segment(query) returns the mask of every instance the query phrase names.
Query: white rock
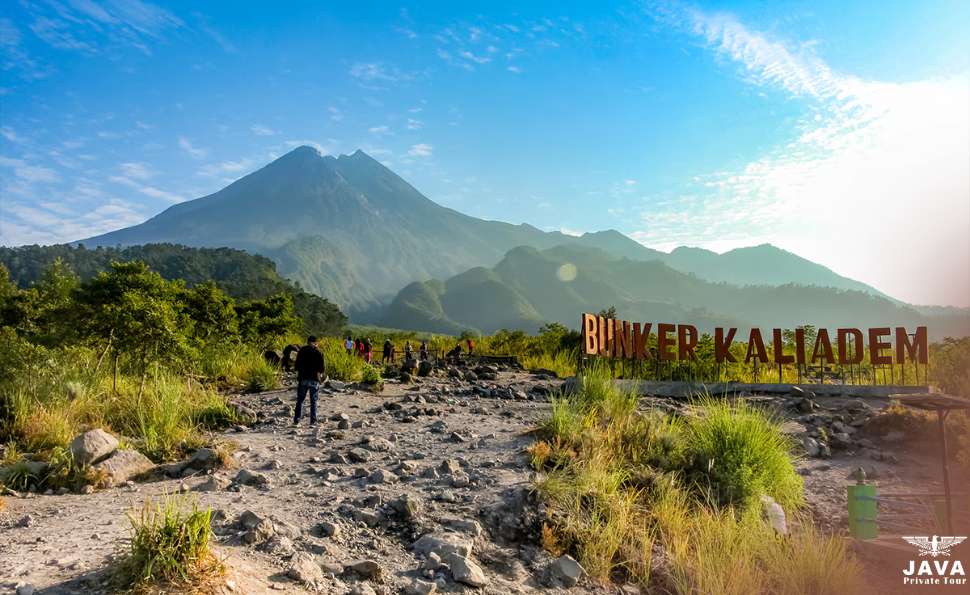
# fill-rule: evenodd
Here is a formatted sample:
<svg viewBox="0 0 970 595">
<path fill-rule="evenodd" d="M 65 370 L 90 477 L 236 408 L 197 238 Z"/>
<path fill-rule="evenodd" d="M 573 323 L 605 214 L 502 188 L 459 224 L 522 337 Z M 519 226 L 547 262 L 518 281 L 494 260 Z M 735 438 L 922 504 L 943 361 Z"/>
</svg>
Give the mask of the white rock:
<svg viewBox="0 0 970 595">
<path fill-rule="evenodd" d="M 112 454 L 118 448 L 118 441 L 114 436 L 102 429 L 94 429 L 79 435 L 72 440 L 70 448 L 76 462 L 80 465 L 89 465 L 100 462 Z"/>
</svg>

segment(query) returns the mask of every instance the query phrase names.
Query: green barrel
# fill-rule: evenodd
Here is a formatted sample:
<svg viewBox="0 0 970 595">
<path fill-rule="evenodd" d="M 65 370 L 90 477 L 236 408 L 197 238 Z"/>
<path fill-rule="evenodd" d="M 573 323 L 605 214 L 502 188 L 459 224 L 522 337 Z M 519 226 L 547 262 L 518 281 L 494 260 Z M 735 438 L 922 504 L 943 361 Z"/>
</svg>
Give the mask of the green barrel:
<svg viewBox="0 0 970 595">
<path fill-rule="evenodd" d="M 877 494 L 875 485 L 865 484 L 847 486 L 849 531 L 851 535 L 858 539 L 874 539 L 878 537 L 877 514 Z"/>
</svg>

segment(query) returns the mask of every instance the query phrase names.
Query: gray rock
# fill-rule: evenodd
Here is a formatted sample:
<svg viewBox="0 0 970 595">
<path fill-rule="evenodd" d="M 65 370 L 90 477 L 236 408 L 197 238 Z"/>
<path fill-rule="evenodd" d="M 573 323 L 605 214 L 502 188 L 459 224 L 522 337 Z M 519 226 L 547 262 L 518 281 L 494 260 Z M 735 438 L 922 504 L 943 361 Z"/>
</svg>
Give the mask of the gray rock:
<svg viewBox="0 0 970 595">
<path fill-rule="evenodd" d="M 451 554 L 445 560 L 451 571 L 453 579 L 458 582 L 475 587 L 482 587 L 486 585 L 488 581 L 483 571 L 479 565 L 469 558 Z"/>
<path fill-rule="evenodd" d="M 477 521 L 464 519 L 451 518 L 449 519 L 444 519 L 443 522 L 448 528 L 470 535 L 474 538 L 481 536 L 483 532 L 482 526 Z"/>
<path fill-rule="evenodd" d="M 388 470 L 379 468 L 369 475 L 369 482 L 377 484 L 390 484 L 399 482 L 399 476 Z"/>
<path fill-rule="evenodd" d="M 292 556 L 287 573 L 289 577 L 302 583 L 309 585 L 313 585 L 323 580 L 323 571 L 311 554 L 301 551 Z"/>
<path fill-rule="evenodd" d="M 549 567 L 549 575 L 552 580 L 566 587 L 572 587 L 578 584 L 581 579 L 586 576 L 586 571 L 575 559 L 568 555 L 563 555 L 551 563 Z"/>
<path fill-rule="evenodd" d="M 444 559 L 453 554 L 465 559 L 471 554 L 472 548 L 472 540 L 460 535 L 451 533 L 428 533 L 420 537 L 412 546 L 415 551 L 420 554 L 427 555 L 433 553 Z"/>
<path fill-rule="evenodd" d="M 802 443 L 802 444 L 807 456 L 812 457 L 817 457 L 821 454 L 821 449 L 819 443 L 814 438 L 808 437 L 804 437 Z"/>
<path fill-rule="evenodd" d="M 16 595 L 34 595 L 35 591 L 35 587 L 31 584 L 24 584 L 16 586 Z"/>
<path fill-rule="evenodd" d="M 762 515 L 768 522 L 776 532 L 782 535 L 788 535 L 788 530 L 786 516 L 783 508 L 771 497 L 767 495 L 761 495 Z"/>
<path fill-rule="evenodd" d="M 347 457 L 351 462 L 356 463 L 362 463 L 366 462 L 370 460 L 370 454 L 368 451 L 361 448 L 352 448 L 347 452 Z"/>
<path fill-rule="evenodd" d="M 328 521 L 324 521 L 317 524 L 314 532 L 324 537 L 337 538 L 341 535 L 341 528 L 338 524 Z"/>
<path fill-rule="evenodd" d="M 122 484 L 140 475 L 151 471 L 154 467 L 154 463 L 138 451 L 130 450 L 116 450 L 110 457 L 94 465 L 93 468 L 101 474 L 105 485 L 109 487 Z"/>
<path fill-rule="evenodd" d="M 420 579 L 414 579 L 406 588 L 405 592 L 409 595 L 430 595 L 436 592 L 438 586 L 433 582 Z"/>
<path fill-rule="evenodd" d="M 230 481 L 223 477 L 216 475 L 211 475 L 203 481 L 198 484 L 193 488 L 195 491 L 206 492 L 212 492 L 224 490 L 230 485 Z"/>
<path fill-rule="evenodd" d="M 267 486 L 269 482 L 267 477 L 262 474 L 250 471 L 246 469 L 241 469 L 237 474 L 233 480 L 235 484 L 259 487 Z"/>
<path fill-rule="evenodd" d="M 423 505 L 420 499 L 406 493 L 389 503 L 391 507 L 406 520 L 413 520 L 419 517 L 422 511 Z"/>
<path fill-rule="evenodd" d="M 76 463 L 80 465 L 92 465 L 105 459 L 115 452 L 118 446 L 118 440 L 108 432 L 100 428 L 86 432 L 75 437 L 70 444 L 70 449 Z"/>
<path fill-rule="evenodd" d="M 347 571 L 351 571 L 364 578 L 370 580 L 379 580 L 383 574 L 383 569 L 376 561 L 368 559 L 353 561 L 345 567 Z"/>
</svg>

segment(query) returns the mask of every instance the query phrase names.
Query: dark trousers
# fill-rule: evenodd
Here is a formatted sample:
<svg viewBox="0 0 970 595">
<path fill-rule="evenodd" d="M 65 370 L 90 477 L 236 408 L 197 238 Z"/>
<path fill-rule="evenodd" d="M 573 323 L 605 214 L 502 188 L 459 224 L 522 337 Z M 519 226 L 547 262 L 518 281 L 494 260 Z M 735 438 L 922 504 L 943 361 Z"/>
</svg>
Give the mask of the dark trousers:
<svg viewBox="0 0 970 595">
<path fill-rule="evenodd" d="M 302 380 L 298 382 L 297 393 L 297 399 L 295 407 L 294 423 L 298 423 L 302 415 L 303 405 L 308 392 L 310 397 L 309 415 L 311 424 L 315 424 L 317 420 L 317 402 L 319 382 L 314 380 Z"/>
</svg>

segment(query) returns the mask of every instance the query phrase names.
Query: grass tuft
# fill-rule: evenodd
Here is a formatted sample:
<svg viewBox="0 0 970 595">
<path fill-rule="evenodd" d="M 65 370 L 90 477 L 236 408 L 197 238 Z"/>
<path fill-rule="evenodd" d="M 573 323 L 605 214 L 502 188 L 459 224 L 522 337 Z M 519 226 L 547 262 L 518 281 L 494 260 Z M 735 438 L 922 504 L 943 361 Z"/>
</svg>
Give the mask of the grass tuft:
<svg viewBox="0 0 970 595">
<path fill-rule="evenodd" d="M 211 530 L 211 509 L 200 510 L 195 502 L 189 509 L 183 499 L 175 496 L 165 496 L 158 502 L 146 499 L 140 511 L 128 513 L 131 524 L 131 540 L 130 551 L 120 568 L 118 577 L 123 586 L 140 590 L 149 590 L 153 586 L 166 586 L 185 591 L 222 573 L 223 567 L 210 550 Z"/>
</svg>

